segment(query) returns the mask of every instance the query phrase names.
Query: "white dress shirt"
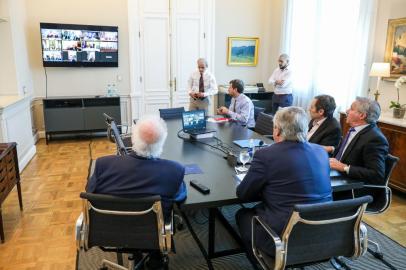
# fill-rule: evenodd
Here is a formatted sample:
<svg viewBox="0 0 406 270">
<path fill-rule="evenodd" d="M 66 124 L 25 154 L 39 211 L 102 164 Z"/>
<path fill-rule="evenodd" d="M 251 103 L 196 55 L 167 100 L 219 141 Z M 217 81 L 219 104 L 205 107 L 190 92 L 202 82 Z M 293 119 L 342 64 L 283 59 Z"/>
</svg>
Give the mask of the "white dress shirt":
<svg viewBox="0 0 406 270">
<path fill-rule="evenodd" d="M 307 140 L 311 140 L 310 139 L 317 130 L 321 125 L 327 118 L 328 117 L 325 117 L 317 121 L 313 121 L 313 125 L 311 129 L 308 133 L 307 136 Z"/>
<path fill-rule="evenodd" d="M 287 67 L 283 70 L 278 67 L 273 72 L 270 78 L 269 77 L 268 83 L 274 86 L 274 93 L 279 95 L 280 94 L 292 94 L 292 71 Z M 274 83 L 278 80 L 284 80 L 284 83 L 281 85 L 277 85 Z"/>
<path fill-rule="evenodd" d="M 204 92 L 204 96 L 206 97 L 214 95 L 218 93 L 218 89 L 215 77 L 208 71 L 206 70 L 203 74 Z M 189 93 L 199 93 L 199 84 L 201 75 L 199 71 L 198 70 L 194 72 L 193 72 L 190 77 L 187 84 L 188 89 Z"/>
</svg>

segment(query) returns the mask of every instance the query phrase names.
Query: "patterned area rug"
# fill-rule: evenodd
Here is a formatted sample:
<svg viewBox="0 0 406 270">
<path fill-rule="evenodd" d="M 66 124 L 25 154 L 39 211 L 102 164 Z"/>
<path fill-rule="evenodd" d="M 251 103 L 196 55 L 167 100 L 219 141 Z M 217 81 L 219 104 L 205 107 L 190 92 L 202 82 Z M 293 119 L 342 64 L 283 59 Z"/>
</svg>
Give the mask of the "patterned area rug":
<svg viewBox="0 0 406 270">
<path fill-rule="evenodd" d="M 182 270 L 201 269 L 208 269 L 206 262 L 185 224 L 185 228 L 181 231 L 177 231 L 174 237 L 176 249 L 176 254 L 170 254 L 170 269 Z M 385 259 L 391 264 L 399 270 L 406 269 L 406 248 L 400 245 L 383 234 L 369 226 L 368 227 L 368 238 L 379 243 Z M 93 248 L 85 252 L 81 251 L 79 255 L 79 269 L 86 270 L 99 269 L 103 258 L 116 262 L 116 257 L 115 253 L 105 253 L 97 248 Z M 214 268 L 219 270 L 244 269 L 253 269 L 253 268 L 243 253 L 212 260 Z M 203 243 L 207 245 L 208 234 L 207 211 L 203 211 L 189 212 L 188 215 L 193 227 L 199 238 L 204 240 Z M 367 252 L 364 256 L 357 260 L 350 261 L 347 265 L 355 270 L 390 269 L 380 261 Z M 219 223 L 216 223 L 216 251 L 236 247 L 238 246 Z M 223 207 L 221 210 L 226 218 L 235 226 L 234 215 L 240 206 L 231 206 L 229 207 Z M 315 269 L 334 269 L 329 263 L 323 263 L 308 267 L 305 270 Z M 124 265 L 126 265 L 126 258 L 124 258 Z"/>
</svg>

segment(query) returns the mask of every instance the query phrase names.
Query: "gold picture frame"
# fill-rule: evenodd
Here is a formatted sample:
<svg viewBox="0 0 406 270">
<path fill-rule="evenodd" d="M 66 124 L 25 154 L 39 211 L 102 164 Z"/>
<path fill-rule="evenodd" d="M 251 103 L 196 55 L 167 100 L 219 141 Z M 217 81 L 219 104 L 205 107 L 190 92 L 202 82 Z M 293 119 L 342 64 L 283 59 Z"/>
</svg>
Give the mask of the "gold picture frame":
<svg viewBox="0 0 406 270">
<path fill-rule="evenodd" d="M 228 51 L 227 64 L 231 66 L 256 66 L 258 61 L 258 57 L 259 37 L 228 37 Z"/>
<path fill-rule="evenodd" d="M 390 62 L 390 75 L 391 79 L 406 75 L 406 18 L 401 18 L 399 19 L 390 19 L 388 22 L 387 36 L 385 54 L 385 62 Z"/>
</svg>

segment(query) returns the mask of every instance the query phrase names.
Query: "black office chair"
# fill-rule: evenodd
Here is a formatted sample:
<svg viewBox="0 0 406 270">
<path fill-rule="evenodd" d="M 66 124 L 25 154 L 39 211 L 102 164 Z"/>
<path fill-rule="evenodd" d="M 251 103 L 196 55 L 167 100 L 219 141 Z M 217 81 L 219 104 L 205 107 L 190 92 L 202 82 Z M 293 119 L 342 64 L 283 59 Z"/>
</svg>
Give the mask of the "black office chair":
<svg viewBox="0 0 406 270">
<path fill-rule="evenodd" d="M 272 137 L 273 131 L 273 116 L 262 112 L 261 113 L 260 112 L 256 121 L 255 129 L 255 133 L 256 132 L 262 135 Z"/>
<path fill-rule="evenodd" d="M 184 107 L 177 107 L 177 108 L 159 109 L 160 115 L 161 118 L 165 120 L 170 119 L 178 119 L 182 118 L 182 114 L 185 110 L 184 111 Z"/>
<path fill-rule="evenodd" d="M 373 202 L 369 204 L 366 209 L 366 214 L 379 214 L 385 212 L 389 207 L 391 203 L 392 195 L 392 191 L 388 185 L 392 173 L 399 160 L 399 158 L 390 154 L 388 154 L 385 160 L 385 181 L 383 185 L 364 185 L 362 189 L 358 190 L 354 190 L 355 196 L 358 197 L 362 196 L 369 195 L 373 197 Z M 381 252 L 379 244 L 376 242 L 369 240 L 368 243 L 375 248 L 375 252 L 370 248 L 367 250 L 377 258 L 381 260 L 386 264 L 389 264 L 383 258 L 383 253 Z"/>
<path fill-rule="evenodd" d="M 131 144 L 131 134 L 125 133 L 126 134 L 121 134 L 117 125 L 112 117 L 104 113 L 105 120 L 107 127 L 107 135 L 110 141 L 116 144 L 117 150 L 117 154 L 120 155 L 126 155 L 130 152 L 132 152 Z"/>
<path fill-rule="evenodd" d="M 257 121 L 258 115 L 266 110 L 264 109 L 266 108 L 258 107 L 255 106 L 254 109 L 254 117 L 255 121 Z"/>
<path fill-rule="evenodd" d="M 332 258 L 340 256 L 358 258 L 366 252 L 367 242 L 367 230 L 361 220 L 368 203 L 372 201 L 372 197 L 366 195 L 365 197 L 324 203 L 295 205 L 289 220 L 280 237 L 258 216 L 254 216 L 252 220 L 252 246 L 254 254 L 263 269 L 285 269 L 285 267 L 302 267 L 321 262 L 328 261 Z M 256 228 L 261 225 L 275 243 L 275 250 L 271 251 L 265 251 L 256 246 Z M 276 254 L 272 257 L 268 254 Z"/>
<path fill-rule="evenodd" d="M 161 204 L 161 200 L 160 196 L 152 196 L 140 198 L 125 198 L 108 195 L 96 194 L 81 192 L 80 197 L 84 200 L 83 207 L 83 217 L 82 222 L 77 221 L 77 235 L 76 235 L 78 251 L 82 250 L 86 251 L 93 247 L 98 247 L 107 252 L 115 252 L 119 254 L 125 253 L 129 254 L 129 264 L 128 269 L 141 269 L 145 260 L 150 252 L 157 251 L 161 252 L 165 269 L 168 269 L 168 254 L 171 250 L 172 240 L 172 220 L 165 225 Z M 116 269 L 127 269 L 119 264 L 103 259 L 102 263 L 102 267 L 110 266 Z M 134 258 L 138 253 L 147 253 L 135 266 Z"/>
</svg>

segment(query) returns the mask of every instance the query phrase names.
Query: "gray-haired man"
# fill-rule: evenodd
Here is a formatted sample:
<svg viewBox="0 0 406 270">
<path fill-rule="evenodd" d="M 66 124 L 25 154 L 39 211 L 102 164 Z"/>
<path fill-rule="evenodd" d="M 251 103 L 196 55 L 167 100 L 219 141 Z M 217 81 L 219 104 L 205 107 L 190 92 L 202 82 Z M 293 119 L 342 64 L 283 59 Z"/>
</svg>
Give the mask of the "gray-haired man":
<svg viewBox="0 0 406 270">
<path fill-rule="evenodd" d="M 215 77 L 207 70 L 208 66 L 207 61 L 203 58 L 199 58 L 197 61 L 198 70 L 192 73 L 188 81 L 187 85 L 190 97 L 190 101 L 189 110 L 205 110 L 206 116 L 208 112 L 208 108 L 211 103 L 211 97 L 218 93 L 218 89 Z"/>
<path fill-rule="evenodd" d="M 376 124 L 381 112 L 379 104 L 375 101 L 364 97 L 357 97 L 350 107 L 347 111 L 347 116 L 346 121 L 350 127 L 348 133 L 344 136 L 337 149 L 328 146 L 324 148 L 330 152 L 334 150 L 333 158 L 330 159 L 330 167 L 347 175 L 351 178 L 360 179 L 369 184 L 381 185 L 384 184 L 385 170 L 385 160 L 388 153 L 388 144 L 387 140 Z"/>
</svg>

